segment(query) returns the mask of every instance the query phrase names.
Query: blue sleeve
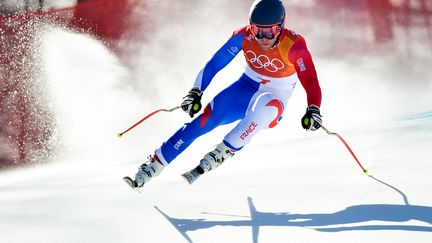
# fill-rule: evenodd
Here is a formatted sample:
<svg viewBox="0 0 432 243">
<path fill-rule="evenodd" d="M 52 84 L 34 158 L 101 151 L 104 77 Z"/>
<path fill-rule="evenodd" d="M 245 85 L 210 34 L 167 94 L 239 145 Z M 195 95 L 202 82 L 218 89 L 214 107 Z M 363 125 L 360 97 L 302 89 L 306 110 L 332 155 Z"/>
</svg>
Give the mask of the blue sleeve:
<svg viewBox="0 0 432 243">
<path fill-rule="evenodd" d="M 242 43 L 244 34 L 236 34 L 231 37 L 213 56 L 207 63 L 203 69 L 200 72 L 195 80 L 194 87 L 198 87 L 203 92 L 209 85 L 214 76 L 234 59 L 234 58 L 242 49 Z"/>
</svg>

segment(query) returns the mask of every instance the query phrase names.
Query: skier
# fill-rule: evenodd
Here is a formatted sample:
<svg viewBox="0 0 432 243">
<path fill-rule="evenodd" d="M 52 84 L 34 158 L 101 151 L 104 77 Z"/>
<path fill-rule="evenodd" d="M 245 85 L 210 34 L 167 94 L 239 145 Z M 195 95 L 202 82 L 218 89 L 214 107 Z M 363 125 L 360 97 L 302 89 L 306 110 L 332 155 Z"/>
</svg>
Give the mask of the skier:
<svg viewBox="0 0 432 243">
<path fill-rule="evenodd" d="M 157 149 L 153 155 L 148 156 L 147 161 L 139 167 L 134 179 L 125 176 L 125 180 L 132 188 L 141 187 L 155 177 L 193 142 L 198 137 L 209 132 L 220 125 L 241 121 L 233 128 L 215 148 L 204 156 L 197 167 L 184 175 L 191 184 L 198 176 L 215 169 L 250 142 L 255 135 L 263 129 L 275 127 L 281 119 L 287 103 L 291 96 L 298 80 L 306 90 L 307 96 L 307 106 L 305 115 L 301 118 L 301 124 L 304 129 L 313 131 L 319 129 L 321 122 L 320 108 L 321 100 L 321 91 L 312 59 L 303 37 L 284 27 L 285 17 L 285 10 L 281 0 L 256 0 L 251 7 L 249 17 L 249 24 L 233 32 L 231 38 L 219 49 L 198 74 L 193 87 L 183 99 L 181 107 L 192 119 L 201 109 L 201 97 L 215 75 L 234 59 L 237 54 L 242 50 L 246 61 L 245 70 L 241 77 L 235 82 L 215 96 L 213 100 L 204 108 L 204 112 L 189 123 L 185 124 Z"/>
</svg>

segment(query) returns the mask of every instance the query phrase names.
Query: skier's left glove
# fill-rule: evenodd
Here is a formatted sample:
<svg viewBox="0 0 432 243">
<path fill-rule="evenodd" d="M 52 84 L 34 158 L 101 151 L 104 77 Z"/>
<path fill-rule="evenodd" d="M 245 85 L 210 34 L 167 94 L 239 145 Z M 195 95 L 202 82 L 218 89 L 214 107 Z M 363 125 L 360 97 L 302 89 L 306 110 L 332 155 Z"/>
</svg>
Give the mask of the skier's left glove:
<svg viewBox="0 0 432 243">
<path fill-rule="evenodd" d="M 188 94 L 183 99 L 183 101 L 181 105 L 181 108 L 192 117 L 201 110 L 202 106 L 201 103 L 202 91 L 198 88 L 195 87 L 190 90 Z"/>
<path fill-rule="evenodd" d="M 302 117 L 301 122 L 302 126 L 304 129 L 314 131 L 320 128 L 321 127 L 322 119 L 321 120 L 322 116 L 320 114 L 320 109 L 318 106 L 314 105 L 309 105 L 306 110 L 306 114 Z"/>
</svg>

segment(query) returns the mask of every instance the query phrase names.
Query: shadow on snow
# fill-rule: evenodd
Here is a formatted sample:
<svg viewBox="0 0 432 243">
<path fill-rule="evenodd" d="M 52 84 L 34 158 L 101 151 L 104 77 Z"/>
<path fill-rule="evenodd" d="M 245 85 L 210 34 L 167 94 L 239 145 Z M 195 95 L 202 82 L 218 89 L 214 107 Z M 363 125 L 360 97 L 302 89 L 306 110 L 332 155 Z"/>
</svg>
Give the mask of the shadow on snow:
<svg viewBox="0 0 432 243">
<path fill-rule="evenodd" d="M 432 227 L 430 226 L 395 224 L 394 223 L 416 220 L 432 225 L 432 207 L 412 205 L 409 204 L 407 196 L 401 191 L 395 187 L 371 176 L 368 177 L 398 192 L 403 198 L 405 205 L 377 204 L 356 205 L 348 207 L 343 210 L 333 213 L 311 214 L 296 214 L 286 213 L 264 212 L 258 211 L 253 203 L 252 198 L 248 197 L 247 199 L 250 212 L 250 216 L 243 220 L 212 221 L 204 219 L 183 219 L 171 217 L 155 206 L 155 209 L 161 213 L 182 235 L 188 242 L 193 242 L 187 233 L 193 231 L 211 228 L 217 226 L 227 226 L 248 227 L 252 227 L 252 237 L 253 243 L 258 243 L 259 230 L 261 226 L 303 227 L 322 232 L 333 232 L 363 230 L 394 230 L 411 231 L 432 232 Z M 371 221 L 383 221 L 383 224 L 369 224 L 359 225 L 359 223 L 365 223 Z M 346 226 L 346 224 L 357 224 L 354 226 Z M 233 215 L 224 215 L 226 216 L 241 217 Z M 393 222 L 390 224 L 385 224 L 385 222 Z M 205 214 L 213 214 L 211 213 L 202 213 Z"/>
</svg>

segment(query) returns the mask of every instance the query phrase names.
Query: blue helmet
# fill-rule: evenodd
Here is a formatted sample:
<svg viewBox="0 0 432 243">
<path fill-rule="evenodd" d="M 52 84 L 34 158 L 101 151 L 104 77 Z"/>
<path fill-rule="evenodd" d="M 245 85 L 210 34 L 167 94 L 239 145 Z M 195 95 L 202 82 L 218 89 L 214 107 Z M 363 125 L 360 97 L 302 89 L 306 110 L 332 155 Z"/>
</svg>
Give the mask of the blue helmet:
<svg viewBox="0 0 432 243">
<path fill-rule="evenodd" d="M 251 7 L 249 16 L 249 20 L 250 24 L 254 24 L 258 26 L 263 26 L 278 25 L 283 28 L 285 20 L 285 9 L 281 0 L 255 0 Z"/>
</svg>

